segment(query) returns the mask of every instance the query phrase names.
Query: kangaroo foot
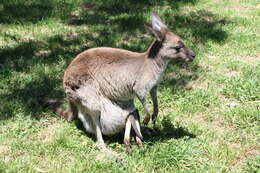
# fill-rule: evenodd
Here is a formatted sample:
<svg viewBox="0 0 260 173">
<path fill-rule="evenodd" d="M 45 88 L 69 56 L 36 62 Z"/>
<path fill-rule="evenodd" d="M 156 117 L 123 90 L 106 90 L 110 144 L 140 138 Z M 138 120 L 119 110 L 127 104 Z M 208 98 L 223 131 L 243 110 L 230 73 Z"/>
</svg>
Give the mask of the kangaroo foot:
<svg viewBox="0 0 260 173">
<path fill-rule="evenodd" d="M 111 159 L 116 161 L 120 163 L 123 161 L 123 160 L 118 153 L 114 152 L 106 147 L 106 145 L 102 143 L 98 143 L 97 145 L 98 149 L 104 154 L 98 156 L 97 160 L 105 160 L 105 158 L 109 160 L 111 160 Z"/>
</svg>

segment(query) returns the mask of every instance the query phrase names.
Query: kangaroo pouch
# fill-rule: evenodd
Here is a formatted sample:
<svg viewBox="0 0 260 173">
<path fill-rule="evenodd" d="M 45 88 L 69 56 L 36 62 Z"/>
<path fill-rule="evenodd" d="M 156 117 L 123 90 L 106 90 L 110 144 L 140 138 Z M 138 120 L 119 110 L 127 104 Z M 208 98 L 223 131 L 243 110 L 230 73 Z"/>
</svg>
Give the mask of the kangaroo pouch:
<svg viewBox="0 0 260 173">
<path fill-rule="evenodd" d="M 106 98 L 104 98 L 101 100 L 102 104 L 101 108 L 102 107 L 100 119 L 102 134 L 107 135 L 112 135 L 117 133 L 121 131 L 125 126 L 126 120 L 128 116 L 131 112 L 135 111 L 135 107 L 134 106 L 133 101 L 118 101 L 110 100 Z"/>
</svg>

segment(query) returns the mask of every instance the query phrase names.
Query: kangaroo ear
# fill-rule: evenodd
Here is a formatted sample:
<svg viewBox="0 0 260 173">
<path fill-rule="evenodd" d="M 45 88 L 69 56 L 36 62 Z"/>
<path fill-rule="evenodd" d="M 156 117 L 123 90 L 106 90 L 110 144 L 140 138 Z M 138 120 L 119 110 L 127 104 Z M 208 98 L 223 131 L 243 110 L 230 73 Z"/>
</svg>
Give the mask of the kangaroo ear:
<svg viewBox="0 0 260 173">
<path fill-rule="evenodd" d="M 167 27 L 156 13 L 152 13 L 151 17 L 152 19 L 152 28 L 150 28 L 150 29 L 155 36 L 158 41 L 162 41 L 164 39 L 165 35 L 165 34 L 168 29 Z"/>
</svg>

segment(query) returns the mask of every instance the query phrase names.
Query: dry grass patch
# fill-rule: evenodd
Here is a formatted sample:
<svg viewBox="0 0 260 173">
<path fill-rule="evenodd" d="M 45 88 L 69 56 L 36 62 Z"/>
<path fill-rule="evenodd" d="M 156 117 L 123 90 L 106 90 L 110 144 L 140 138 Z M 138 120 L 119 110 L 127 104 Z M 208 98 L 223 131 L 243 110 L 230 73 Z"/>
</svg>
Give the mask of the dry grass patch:
<svg viewBox="0 0 260 173">
<path fill-rule="evenodd" d="M 231 77 L 235 77 L 240 75 L 240 72 L 239 71 L 231 70 L 232 71 L 227 71 L 225 74 L 226 76 Z"/>
<path fill-rule="evenodd" d="M 11 147 L 6 145 L 0 145 L 0 160 L 6 161 L 6 163 L 9 159 L 9 157 L 11 153 Z"/>
<path fill-rule="evenodd" d="M 260 156 L 260 146 L 258 146 L 254 148 L 241 149 L 241 146 L 237 147 L 236 146 L 236 150 L 242 150 L 238 156 L 231 164 L 231 168 L 235 170 L 240 169 L 242 169 L 245 165 L 247 160 L 250 160 L 248 159 L 253 158 L 257 156 Z"/>
<path fill-rule="evenodd" d="M 58 128 L 59 130 L 61 127 L 61 125 L 59 124 L 53 124 L 45 128 L 41 131 L 35 136 L 37 141 L 45 142 L 49 142 L 53 141 L 54 138 Z"/>
<path fill-rule="evenodd" d="M 217 113 L 212 112 L 211 115 L 206 115 L 206 113 L 197 113 L 191 116 L 178 116 L 175 120 L 180 123 L 189 124 L 196 124 L 204 129 L 212 130 L 217 134 L 224 134 L 228 132 L 226 131 L 233 130 L 233 128 L 229 126 L 224 126 L 223 120 L 224 122 L 224 117 L 221 115 Z M 210 116 L 212 118 L 207 118 Z"/>
<path fill-rule="evenodd" d="M 260 54 L 255 55 L 257 56 L 247 56 L 239 57 L 238 60 L 242 62 L 246 63 L 255 67 L 256 65 L 260 63 Z"/>
<path fill-rule="evenodd" d="M 44 143 L 48 143 L 52 142 L 55 138 L 55 136 L 58 131 L 58 130 L 62 128 L 62 124 L 56 123 L 58 119 L 56 118 L 52 118 L 54 119 L 49 119 L 43 120 L 37 124 L 37 126 L 40 125 L 44 127 L 37 133 L 34 134 L 36 135 L 28 136 L 27 138 L 32 141 Z"/>
<path fill-rule="evenodd" d="M 209 132 L 209 131 L 214 133 L 213 137 L 209 139 L 209 146 L 220 148 L 224 147 L 231 156 L 231 160 L 229 166 L 231 170 L 241 171 L 245 165 L 246 161 L 251 158 L 253 158 L 260 155 L 260 146 L 256 146 L 254 137 L 250 136 L 245 136 L 245 142 L 238 142 L 232 138 L 235 138 L 238 132 L 235 126 L 226 125 L 224 117 L 221 114 L 213 113 L 214 119 L 207 120 L 208 115 L 202 113 L 198 113 L 191 117 L 189 116 L 179 116 L 174 120 L 181 124 L 185 124 L 188 126 L 195 124 L 205 130 L 205 133 Z M 211 152 L 218 155 L 218 157 L 224 157 L 225 153 L 214 153 L 222 150 L 212 150 Z M 243 136 L 237 136 L 238 137 L 242 137 Z M 203 134 L 200 135 L 203 136 Z"/>
<path fill-rule="evenodd" d="M 207 90 L 209 88 L 210 82 L 210 81 L 201 77 L 200 76 L 197 80 L 191 81 L 188 83 L 187 84 L 185 87 L 185 88 L 190 89 L 203 89 Z"/>
</svg>

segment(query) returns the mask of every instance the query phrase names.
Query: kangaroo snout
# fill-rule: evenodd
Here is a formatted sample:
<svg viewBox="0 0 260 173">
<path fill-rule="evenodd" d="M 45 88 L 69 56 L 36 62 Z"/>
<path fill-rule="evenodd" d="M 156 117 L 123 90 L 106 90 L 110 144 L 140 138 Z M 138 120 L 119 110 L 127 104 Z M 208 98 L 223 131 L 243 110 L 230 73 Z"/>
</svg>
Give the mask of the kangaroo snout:
<svg viewBox="0 0 260 173">
<path fill-rule="evenodd" d="M 184 60 L 187 62 L 191 62 L 195 59 L 196 55 L 192 50 L 193 49 L 188 48 L 188 55 L 186 59 Z"/>
</svg>

